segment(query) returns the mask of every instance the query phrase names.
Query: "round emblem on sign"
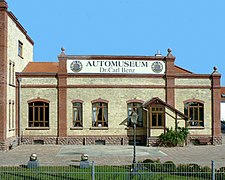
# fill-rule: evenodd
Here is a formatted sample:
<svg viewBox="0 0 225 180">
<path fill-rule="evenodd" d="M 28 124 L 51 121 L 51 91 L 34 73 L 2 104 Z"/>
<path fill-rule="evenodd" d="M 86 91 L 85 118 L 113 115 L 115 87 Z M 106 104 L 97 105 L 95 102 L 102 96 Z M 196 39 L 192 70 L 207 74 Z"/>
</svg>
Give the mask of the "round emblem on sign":
<svg viewBox="0 0 225 180">
<path fill-rule="evenodd" d="M 163 69 L 163 64 L 160 62 L 153 62 L 151 66 L 152 71 L 156 73 L 160 73 Z"/>
<path fill-rule="evenodd" d="M 70 65 L 70 69 L 74 72 L 80 72 L 82 69 L 82 63 L 81 62 L 76 60 L 77 61 L 73 61 Z"/>
</svg>

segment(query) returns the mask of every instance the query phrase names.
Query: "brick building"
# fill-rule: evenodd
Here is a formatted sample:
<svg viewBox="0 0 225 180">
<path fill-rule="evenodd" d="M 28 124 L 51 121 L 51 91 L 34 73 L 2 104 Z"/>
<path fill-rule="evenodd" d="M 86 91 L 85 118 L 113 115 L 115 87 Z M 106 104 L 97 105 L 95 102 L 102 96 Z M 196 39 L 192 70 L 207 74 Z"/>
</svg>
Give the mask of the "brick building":
<svg viewBox="0 0 225 180">
<path fill-rule="evenodd" d="M 16 87 L 16 83 L 15 72 L 21 72 L 29 62 L 33 60 L 33 46 L 34 44 L 32 40 L 27 34 L 26 30 L 22 26 L 12 12 L 9 13 L 7 3 L 2 0 L 0 2 L 0 93 L 0 149 L 7 149 L 13 145 L 17 143 L 17 138 L 18 134 L 17 132 L 18 128 L 17 119 L 17 108 Z"/>
<path fill-rule="evenodd" d="M 80 144 L 84 145 L 99 144 L 125 145 L 133 142 L 133 129 L 130 125 L 130 114 L 135 111 L 138 115 L 137 124 L 137 143 L 151 146 L 160 134 L 165 132 L 166 128 L 188 127 L 190 133 L 189 141 L 204 137 L 212 144 L 221 144 L 220 121 L 220 103 L 221 99 L 220 86 L 220 75 L 215 67 L 211 74 L 196 74 L 175 65 L 175 59 L 170 48 L 165 56 L 158 53 L 153 56 L 86 56 L 66 55 L 64 48 L 58 58 L 58 62 L 32 62 L 33 50 L 33 42 L 11 12 L 8 12 L 6 1 L 0 1 L 1 25 L 0 29 L 1 37 L 1 66 L 0 85 L 1 91 L 0 110 L 0 123 L 1 127 L 0 134 L 1 149 L 5 150 L 18 143 L 27 144 L 39 143 L 48 144 Z M 16 79 L 13 77 L 16 71 Z"/>
</svg>

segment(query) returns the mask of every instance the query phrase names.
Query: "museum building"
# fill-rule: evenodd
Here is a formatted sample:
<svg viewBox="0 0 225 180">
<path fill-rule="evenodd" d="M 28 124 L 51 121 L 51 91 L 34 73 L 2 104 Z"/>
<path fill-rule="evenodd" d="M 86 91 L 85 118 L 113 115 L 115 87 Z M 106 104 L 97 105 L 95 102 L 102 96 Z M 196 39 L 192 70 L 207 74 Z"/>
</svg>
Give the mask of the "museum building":
<svg viewBox="0 0 225 180">
<path fill-rule="evenodd" d="M 168 128 L 187 127 L 190 133 L 188 139 L 187 144 L 202 138 L 206 139 L 208 144 L 221 144 L 220 113 L 221 90 L 220 81 L 221 76 L 215 67 L 211 74 L 196 74 L 175 65 L 175 58 L 170 48 L 165 56 L 158 53 L 152 56 L 89 56 L 67 55 L 63 47 L 58 57 L 58 62 L 33 62 L 33 41 L 12 13 L 8 11 L 7 3 L 0 0 L 0 18 L 1 24 L 0 31 L 1 35 L 0 42 L 1 57 L 0 64 L 1 71 L 0 78 L 0 87 L 1 91 L 0 100 L 0 150 L 7 150 L 19 144 L 63 144 L 86 145 L 102 144 L 107 145 L 127 145 L 133 143 L 133 129 L 130 116 L 135 112 L 138 116 L 136 126 L 137 144 L 151 146 L 157 142 L 159 135 L 166 132 Z"/>
</svg>

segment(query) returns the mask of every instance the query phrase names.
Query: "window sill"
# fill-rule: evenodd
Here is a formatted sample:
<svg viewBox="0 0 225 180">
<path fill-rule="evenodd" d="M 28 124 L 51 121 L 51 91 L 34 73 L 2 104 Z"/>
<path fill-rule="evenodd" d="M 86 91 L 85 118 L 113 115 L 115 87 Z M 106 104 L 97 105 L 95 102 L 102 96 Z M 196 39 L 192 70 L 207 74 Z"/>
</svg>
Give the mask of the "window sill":
<svg viewBox="0 0 225 180">
<path fill-rule="evenodd" d="M 205 129 L 205 127 L 201 126 L 189 126 L 186 128 L 191 129 Z"/>
<path fill-rule="evenodd" d="M 125 127 L 125 130 L 133 129 L 133 127 Z M 141 129 L 145 127 L 143 127 L 136 127 L 136 129 Z"/>
<path fill-rule="evenodd" d="M 9 129 L 9 131 L 15 131 L 15 128 L 11 128 L 13 129 Z"/>
<path fill-rule="evenodd" d="M 26 128 L 24 129 L 26 130 L 50 130 L 50 127 L 28 127 Z"/>
<path fill-rule="evenodd" d="M 106 127 L 91 127 L 90 130 L 108 130 L 110 128 Z"/>
<path fill-rule="evenodd" d="M 71 127 L 70 130 L 83 130 L 83 127 Z"/>
<path fill-rule="evenodd" d="M 150 127 L 150 129 L 165 129 L 165 127 L 159 126 L 157 127 Z"/>
<path fill-rule="evenodd" d="M 17 87 L 13 84 L 9 83 L 9 86 L 13 87 Z"/>
<path fill-rule="evenodd" d="M 18 56 L 22 59 L 24 59 L 23 56 L 22 57 L 19 53 Z"/>
</svg>

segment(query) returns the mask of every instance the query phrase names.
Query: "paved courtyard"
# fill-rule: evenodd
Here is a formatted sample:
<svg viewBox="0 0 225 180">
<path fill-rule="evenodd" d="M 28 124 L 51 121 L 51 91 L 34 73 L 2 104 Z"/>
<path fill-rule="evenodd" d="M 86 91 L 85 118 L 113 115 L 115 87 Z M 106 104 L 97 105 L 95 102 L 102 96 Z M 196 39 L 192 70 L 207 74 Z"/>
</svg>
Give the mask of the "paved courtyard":
<svg viewBox="0 0 225 180">
<path fill-rule="evenodd" d="M 131 164 L 133 159 L 133 146 L 118 146 L 96 145 L 90 146 L 68 145 L 21 145 L 10 151 L 6 152 L 0 152 L 0 166 L 17 165 L 23 165 L 28 163 L 29 157 L 32 153 L 36 153 L 40 164 L 52 165 L 73 164 L 79 164 L 80 158 L 82 153 L 85 153 L 89 155 L 89 161 L 93 161 L 97 164 L 106 165 L 118 165 Z M 178 164 L 181 163 L 196 163 L 204 165 L 210 165 L 211 160 L 222 163 L 225 162 L 225 144 L 215 146 L 211 145 L 203 146 L 191 146 L 170 148 L 158 147 L 151 147 L 137 146 L 136 153 L 137 157 L 136 158 L 137 161 L 141 161 L 148 158 L 151 159 L 158 159 L 162 162 L 170 160 Z"/>
</svg>

